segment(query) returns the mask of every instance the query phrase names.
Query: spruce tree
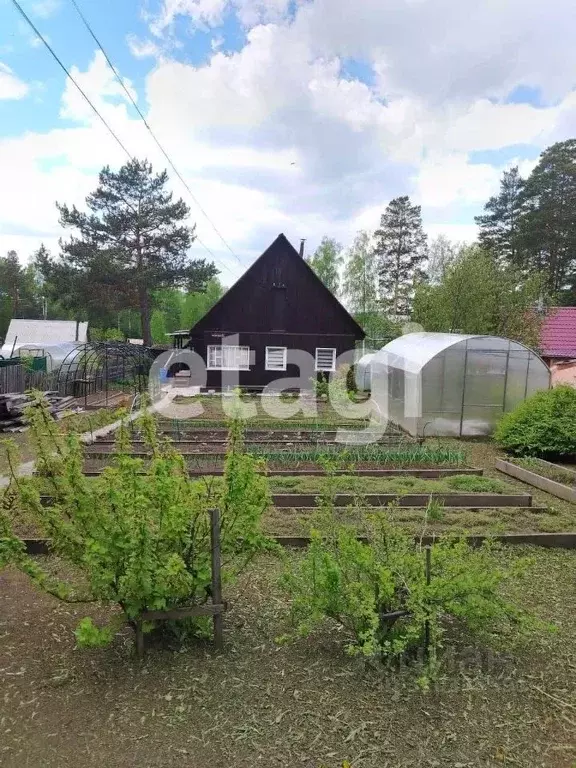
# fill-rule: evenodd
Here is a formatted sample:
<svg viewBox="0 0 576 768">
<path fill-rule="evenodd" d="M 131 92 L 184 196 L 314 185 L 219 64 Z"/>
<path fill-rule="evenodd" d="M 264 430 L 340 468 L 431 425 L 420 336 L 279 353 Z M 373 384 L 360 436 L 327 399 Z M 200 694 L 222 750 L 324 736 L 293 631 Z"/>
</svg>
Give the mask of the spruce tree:
<svg viewBox="0 0 576 768">
<path fill-rule="evenodd" d="M 380 295 L 384 309 L 395 317 L 409 315 L 415 286 L 418 280 L 424 276 L 423 266 L 427 253 L 426 247 L 427 239 L 422 227 L 421 206 L 412 205 L 408 196 L 402 196 L 392 200 L 381 218 L 380 228 L 375 233 L 376 242 L 375 253 L 377 261 Z"/>
<path fill-rule="evenodd" d="M 519 223 L 523 204 L 522 193 L 524 182 L 519 173 L 517 166 L 503 172 L 501 180 L 499 193 L 489 199 L 484 208 L 484 214 L 474 218 L 479 228 L 479 241 L 481 246 L 490 253 L 502 264 L 521 266 L 521 254 L 519 240 Z"/>
</svg>

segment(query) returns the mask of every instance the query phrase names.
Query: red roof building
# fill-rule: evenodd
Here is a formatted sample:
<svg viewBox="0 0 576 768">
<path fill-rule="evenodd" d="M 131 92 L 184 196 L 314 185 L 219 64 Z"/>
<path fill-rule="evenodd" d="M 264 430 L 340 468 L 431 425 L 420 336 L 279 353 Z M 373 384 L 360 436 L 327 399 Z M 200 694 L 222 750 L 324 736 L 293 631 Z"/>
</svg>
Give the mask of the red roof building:
<svg viewBox="0 0 576 768">
<path fill-rule="evenodd" d="M 540 345 L 542 357 L 548 361 L 561 359 L 565 360 L 576 359 L 576 307 L 555 307 L 550 309 L 542 327 Z"/>
</svg>

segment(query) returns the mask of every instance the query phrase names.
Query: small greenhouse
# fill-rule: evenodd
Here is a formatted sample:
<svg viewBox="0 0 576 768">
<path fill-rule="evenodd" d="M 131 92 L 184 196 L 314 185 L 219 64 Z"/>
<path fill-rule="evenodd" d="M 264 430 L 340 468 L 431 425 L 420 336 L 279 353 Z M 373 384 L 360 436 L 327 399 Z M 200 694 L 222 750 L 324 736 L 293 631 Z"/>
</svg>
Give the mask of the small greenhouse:
<svg viewBox="0 0 576 768">
<path fill-rule="evenodd" d="M 370 363 L 372 395 L 382 413 L 388 414 L 388 418 L 414 436 L 482 436 L 491 434 L 499 418 L 537 390 L 548 389 L 550 385 L 550 371 L 537 353 L 520 343 L 497 337 L 420 332 L 408 334 L 394 340 L 374 355 Z"/>
<path fill-rule="evenodd" d="M 40 342 L 38 343 L 28 342 L 26 343 L 18 343 L 4 344 L 0 351 L 1 356 L 5 358 L 17 357 L 30 358 L 43 358 L 46 362 L 41 369 L 49 373 L 57 371 L 60 367 L 65 359 L 82 345 L 76 342 L 69 342 L 49 343 Z"/>
</svg>

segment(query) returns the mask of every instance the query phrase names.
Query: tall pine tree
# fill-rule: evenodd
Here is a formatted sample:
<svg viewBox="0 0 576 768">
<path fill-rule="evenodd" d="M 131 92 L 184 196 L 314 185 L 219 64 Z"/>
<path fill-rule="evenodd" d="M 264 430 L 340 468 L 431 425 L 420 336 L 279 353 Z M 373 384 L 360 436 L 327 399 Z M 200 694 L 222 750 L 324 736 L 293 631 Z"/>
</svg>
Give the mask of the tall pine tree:
<svg viewBox="0 0 576 768">
<path fill-rule="evenodd" d="M 423 276 L 423 267 L 427 253 L 426 249 L 427 239 L 422 227 L 421 206 L 412 205 L 408 196 L 402 196 L 392 200 L 381 218 L 380 228 L 375 233 L 376 243 L 375 252 L 377 260 L 380 296 L 384 309 L 395 317 L 409 315 L 416 281 Z"/>
<path fill-rule="evenodd" d="M 498 195 L 492 196 L 484 207 L 484 214 L 475 218 L 476 223 L 479 227 L 479 241 L 481 246 L 490 253 L 502 264 L 521 266 L 521 261 L 519 237 L 519 226 L 523 202 L 522 194 L 524 183 L 517 166 L 503 172 L 500 184 L 500 190 Z"/>
<path fill-rule="evenodd" d="M 548 290 L 562 301 L 568 301 L 576 286 L 576 138 L 553 145 L 543 152 L 537 165 L 526 182 L 522 195 L 523 211 L 520 223 L 520 240 L 527 253 L 525 267 L 527 271 L 539 271 L 546 275 Z"/>
<path fill-rule="evenodd" d="M 61 225 L 79 233 L 61 244 L 62 252 L 59 262 L 46 261 L 43 269 L 52 286 L 62 286 L 72 303 L 89 308 L 99 305 L 115 311 L 135 306 L 139 310 L 144 343 L 149 346 L 152 342 L 151 323 L 155 292 L 168 288 L 186 287 L 190 290 L 202 289 L 207 281 L 217 273 L 214 265 L 202 260 L 192 260 L 187 253 L 194 239 L 194 229 L 185 224 L 190 208 L 180 199 L 175 201 L 167 188 L 168 178 L 166 172 L 155 174 L 147 161 L 131 160 L 116 173 L 106 166 L 100 173 L 98 187 L 86 200 L 89 213 L 79 211 L 75 206 L 58 205 Z"/>
</svg>

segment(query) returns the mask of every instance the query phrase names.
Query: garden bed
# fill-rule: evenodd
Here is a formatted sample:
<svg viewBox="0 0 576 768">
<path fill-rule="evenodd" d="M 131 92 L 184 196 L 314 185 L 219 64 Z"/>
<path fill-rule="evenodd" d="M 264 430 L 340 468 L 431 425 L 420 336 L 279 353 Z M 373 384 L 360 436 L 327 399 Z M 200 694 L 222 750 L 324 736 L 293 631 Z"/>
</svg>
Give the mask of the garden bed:
<svg viewBox="0 0 576 768">
<path fill-rule="evenodd" d="M 435 467 L 389 467 L 383 470 L 378 463 L 364 462 L 353 466 L 333 470 L 333 474 L 340 476 L 349 476 L 352 471 L 356 477 L 415 477 L 433 479 L 466 474 L 476 476 L 482 476 L 485 470 L 478 468 L 471 468 L 462 466 L 441 468 Z M 268 463 L 266 474 L 272 477 L 292 477 L 296 476 L 309 477 L 324 477 L 328 474 L 325 469 L 315 463 L 302 463 L 290 464 L 286 462 Z M 201 477 L 207 475 L 221 476 L 223 472 L 223 461 L 213 461 L 208 456 L 206 461 L 199 461 L 196 457 L 193 464 L 188 462 L 190 476 Z M 89 461 L 85 461 L 85 475 L 100 475 L 106 464 L 101 460 Z"/>
<path fill-rule="evenodd" d="M 369 515 L 385 512 L 406 531 L 412 535 L 452 533 L 482 535 L 565 533 L 572 536 L 576 533 L 576 525 L 573 520 L 555 510 L 537 506 L 476 508 L 452 507 L 437 505 L 431 514 L 421 507 L 397 506 L 383 510 L 374 507 L 338 508 L 334 511 L 338 519 L 357 526 L 360 534 L 364 531 Z M 271 536 L 308 536 L 313 516 L 317 512 L 312 508 L 286 508 L 272 508 L 264 517 L 265 529 Z"/>
<path fill-rule="evenodd" d="M 176 406 L 202 406 L 202 413 L 185 420 L 188 423 L 199 421 L 218 421 L 223 424 L 230 418 L 224 409 L 229 409 L 232 404 L 232 398 L 224 395 L 208 396 L 200 396 L 186 397 L 176 396 L 173 401 Z M 311 397 L 302 397 L 299 402 L 305 407 L 293 416 L 289 416 L 286 420 L 307 422 L 322 421 L 334 424 L 339 422 L 356 423 L 366 418 L 357 419 L 342 415 L 336 411 L 328 401 Z M 250 417 L 249 422 L 256 421 L 285 421 L 283 416 L 280 420 L 276 413 L 270 414 L 266 407 L 273 403 L 275 407 L 286 408 L 294 407 L 298 399 L 274 396 L 264 397 L 258 394 L 241 397 L 242 402 L 256 408 L 256 415 Z M 366 398 L 352 400 L 353 404 L 366 402 Z M 159 417 L 168 423 L 172 422 L 171 418 Z"/>
<path fill-rule="evenodd" d="M 537 458 L 516 458 L 509 460 L 513 463 L 559 483 L 576 488 L 576 470 Z"/>
<path fill-rule="evenodd" d="M 461 507 L 471 509 L 514 507 L 532 507 L 532 497 L 528 494 L 520 494 L 514 495 L 482 493 L 463 494 L 455 493 L 437 493 L 431 492 L 423 494 L 408 493 L 388 494 L 384 493 L 376 494 L 365 493 L 357 497 L 351 494 L 345 494 L 339 493 L 334 496 L 334 504 L 338 507 L 347 507 L 357 503 L 363 506 L 384 508 L 391 504 L 401 507 L 413 507 L 426 508 L 429 503 L 433 501 L 444 506 L 455 508 Z M 319 506 L 319 499 L 317 495 L 311 494 L 302 494 L 287 493 L 283 494 L 273 494 L 273 503 L 276 508 L 296 507 L 301 508 L 310 508 Z"/>
<path fill-rule="evenodd" d="M 519 459 L 509 460 L 497 459 L 496 468 L 503 473 L 516 478 L 524 482 L 547 492 L 556 497 L 576 504 L 576 473 L 556 465 L 536 459 L 525 460 Z M 570 486 L 558 481 L 558 477 L 574 478 L 574 483 Z"/>
<path fill-rule="evenodd" d="M 364 443 L 353 440 L 349 442 L 335 442 L 333 438 L 305 439 L 299 436 L 281 438 L 277 437 L 254 439 L 246 434 L 245 447 L 248 452 L 259 455 L 265 455 L 282 452 L 299 453 L 307 452 L 328 453 L 338 453 L 349 450 L 353 451 L 360 447 L 373 447 L 376 454 L 378 448 L 392 446 L 410 446 L 409 442 L 400 438 L 389 436 L 385 436 L 376 441 Z M 184 440 L 172 441 L 173 448 L 184 455 L 196 454 L 225 453 L 228 445 L 228 439 L 212 439 Z M 115 440 L 99 440 L 86 449 L 87 454 L 100 454 L 107 455 L 115 453 Z M 151 453 L 151 449 L 146 449 L 145 442 L 136 440 L 131 442 L 133 455 L 139 457 L 145 457 Z"/>
</svg>

